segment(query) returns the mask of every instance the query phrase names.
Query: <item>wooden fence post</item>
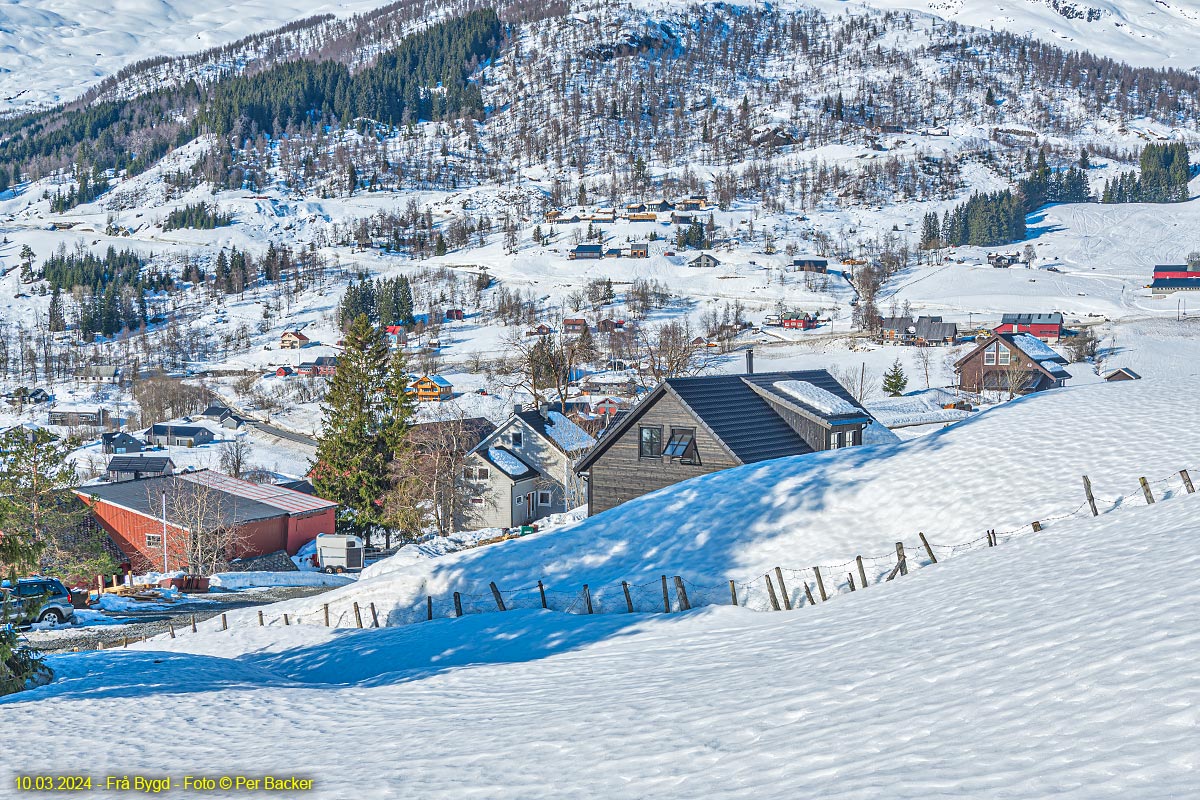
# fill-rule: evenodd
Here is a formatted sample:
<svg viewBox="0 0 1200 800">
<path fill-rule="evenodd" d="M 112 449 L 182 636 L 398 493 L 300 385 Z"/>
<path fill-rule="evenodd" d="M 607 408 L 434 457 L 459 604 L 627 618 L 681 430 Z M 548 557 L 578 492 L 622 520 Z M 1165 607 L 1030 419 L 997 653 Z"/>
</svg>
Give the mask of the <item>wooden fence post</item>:
<svg viewBox="0 0 1200 800">
<path fill-rule="evenodd" d="M 289 618 L 288 614 L 284 613 L 283 616 L 283 622 L 285 626 L 289 626 L 290 624 Z"/>
<path fill-rule="evenodd" d="M 669 614 L 671 610 L 667 582 L 667 576 L 663 575 L 661 577 L 661 584 L 664 607 L 664 612 Z"/>
<path fill-rule="evenodd" d="M 1190 494 L 1195 492 L 1193 484 L 1187 469 L 1180 469 L 1180 475 L 1187 493 Z"/>
<path fill-rule="evenodd" d="M 357 628 L 362 629 L 363 627 L 360 608 L 358 602 L 354 600 L 353 606 L 353 610 Z"/>
<path fill-rule="evenodd" d="M 896 551 L 900 573 L 902 575 L 907 575 L 908 571 L 903 543 L 901 542 L 896 542 Z"/>
<path fill-rule="evenodd" d="M 461 595 L 457 591 L 453 593 L 453 599 L 455 610 L 455 614 L 457 618 L 461 618 L 463 616 L 463 612 L 461 602 Z"/>
<path fill-rule="evenodd" d="M 773 610 L 778 611 L 780 610 L 780 605 L 770 576 L 768 573 L 765 577 L 769 600 Z"/>
<path fill-rule="evenodd" d="M 433 603 L 431 595 L 427 595 L 427 621 L 433 621 Z"/>
<path fill-rule="evenodd" d="M 1082 477 L 1086 498 L 1093 516 L 1094 517 L 1098 516 L 1098 511 L 1095 500 L 1090 479 L 1087 475 L 1083 475 Z"/>
<path fill-rule="evenodd" d="M 926 551 L 930 558 L 932 564 L 936 564 L 938 563 L 937 559 L 923 532 L 919 532 L 919 537 Z"/>
<path fill-rule="evenodd" d="M 372 618 L 373 624 L 372 628 L 380 628 L 376 609 L 375 605 L 372 601 L 369 606 Z"/>
<path fill-rule="evenodd" d="M 190 619 L 191 625 L 191 631 L 196 634 L 197 628 L 195 616 L 196 615 L 192 614 Z"/>
<path fill-rule="evenodd" d="M 593 614 L 594 612 L 588 584 L 583 584 L 583 595 L 585 602 L 586 609 L 588 614 Z"/>
<path fill-rule="evenodd" d="M 257 617 L 259 626 L 262 627 L 264 626 L 264 616 L 263 612 L 260 608 L 257 613 Z"/>
<path fill-rule="evenodd" d="M 499 611 L 507 611 L 501 594 L 494 581 L 489 583 L 490 588 Z"/>
<path fill-rule="evenodd" d="M 227 618 L 225 613 L 221 613 L 221 630 L 224 631 L 228 629 L 227 622 Z"/>
<path fill-rule="evenodd" d="M 868 584 L 867 578 L 862 557 L 859 555 L 856 560 L 862 587 L 865 588 Z"/>
<path fill-rule="evenodd" d="M 686 592 L 683 582 L 680 576 L 674 576 L 674 582 L 676 589 L 676 593 L 679 600 L 680 610 L 690 610 L 691 607 Z"/>
<path fill-rule="evenodd" d="M 622 581 L 622 587 L 627 607 L 628 613 L 634 613 L 634 608 L 627 581 Z"/>
<path fill-rule="evenodd" d="M 540 597 L 541 607 L 544 609 L 548 609 L 548 606 L 544 586 L 543 581 L 539 580 L 538 583 L 538 588 Z"/>
<path fill-rule="evenodd" d="M 813 570 L 815 574 L 818 589 L 822 602 L 827 602 L 828 597 L 819 568 L 814 566 Z"/>
<path fill-rule="evenodd" d="M 126 648 L 128 647 L 128 637 L 126 636 L 127 637 L 123 637 L 123 647 Z"/>
<path fill-rule="evenodd" d="M 176 638 L 174 629 L 173 624 L 170 620 L 168 620 L 169 632 L 171 640 Z"/>
<path fill-rule="evenodd" d="M 1040 521 L 1034 521 L 1032 524 L 1032 528 L 1033 532 L 1039 532 L 1043 529 Z M 996 538 L 994 530 L 993 532 L 993 539 Z"/>
<path fill-rule="evenodd" d="M 330 621 L 329 606 L 327 603 L 323 605 L 324 621 L 325 627 L 330 627 Z"/>
<path fill-rule="evenodd" d="M 1140 477 L 1139 481 L 1147 502 L 1147 504 L 1154 504 L 1155 500 L 1147 479 L 1144 477 Z"/>
<path fill-rule="evenodd" d="M 848 572 L 848 583 L 849 587 L 852 592 L 856 591 L 854 576 L 852 572 Z"/>
<path fill-rule="evenodd" d="M 783 577 L 781 568 L 777 566 L 775 569 L 775 573 L 779 584 L 779 590 L 782 595 L 783 603 L 786 610 L 792 610 L 792 605 L 788 591 Z"/>
<path fill-rule="evenodd" d="M 815 606 L 816 602 L 807 581 L 803 581 L 802 584 L 806 598 L 810 606 Z"/>
<path fill-rule="evenodd" d="M 730 579 L 729 584 L 732 605 L 737 606 L 738 602 L 736 587 L 734 580 Z"/>
</svg>

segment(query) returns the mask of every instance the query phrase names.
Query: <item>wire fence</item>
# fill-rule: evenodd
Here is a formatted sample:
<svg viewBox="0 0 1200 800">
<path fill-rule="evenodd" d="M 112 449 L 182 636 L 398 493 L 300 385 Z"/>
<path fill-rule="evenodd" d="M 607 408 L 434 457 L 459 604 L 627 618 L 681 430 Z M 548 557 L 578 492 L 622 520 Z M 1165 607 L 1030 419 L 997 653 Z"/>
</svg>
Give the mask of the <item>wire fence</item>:
<svg viewBox="0 0 1200 800">
<path fill-rule="evenodd" d="M 673 613 L 702 606 L 733 605 L 759 611 L 800 609 L 891 580 L 974 551 L 991 548 L 1040 532 L 1050 525 L 1070 519 L 1097 517 L 1152 504 L 1195 492 L 1188 469 L 1152 480 L 1140 477 L 1138 489 L 1116 498 L 1096 499 L 1086 475 L 1083 481 L 1086 499 L 1074 509 L 1000 532 L 991 528 L 973 539 L 951 543 L 931 542 L 922 531 L 915 541 L 897 541 L 894 552 L 856 556 L 840 563 L 798 567 L 776 567 L 751 578 L 715 584 L 694 582 L 678 575 L 662 575 L 657 579 L 635 584 L 626 582 L 564 589 L 547 587 L 542 581 L 515 589 L 501 589 L 494 582 L 469 592 L 455 592 L 448 596 L 428 595 L 410 608 L 392 608 L 383 613 L 371 602 L 361 606 L 356 600 L 337 608 L 325 603 L 318 612 L 299 615 L 281 614 L 266 618 L 260 609 L 256 623 L 263 628 L 297 625 L 366 628 L 393 627 L 470 615 L 522 609 L 542 609 L 571 614 Z M 171 638 L 202 629 L 228 630 L 226 613 L 217 617 L 168 631 Z"/>
</svg>

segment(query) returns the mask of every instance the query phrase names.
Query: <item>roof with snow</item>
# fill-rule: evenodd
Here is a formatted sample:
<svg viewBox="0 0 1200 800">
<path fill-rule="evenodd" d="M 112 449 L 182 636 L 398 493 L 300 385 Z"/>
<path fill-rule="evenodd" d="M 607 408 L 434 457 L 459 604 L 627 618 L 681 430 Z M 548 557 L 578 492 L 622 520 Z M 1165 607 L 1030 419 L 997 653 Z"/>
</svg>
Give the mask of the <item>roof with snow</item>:
<svg viewBox="0 0 1200 800">
<path fill-rule="evenodd" d="M 670 392 L 743 464 L 814 452 L 812 448 L 788 422 L 784 415 L 799 415 L 825 427 L 873 422 L 871 415 L 825 369 L 740 375 L 720 375 L 668 378 L 640 403 L 606 430 L 598 446 L 591 449 L 576 466 L 576 471 L 584 471 L 665 393 Z"/>
<path fill-rule="evenodd" d="M 1040 340 L 1027 334 L 1016 334 L 1005 337 L 1032 359 L 1039 362 L 1048 361 L 1057 364 L 1064 364 L 1068 363 L 1066 359 Z"/>
<path fill-rule="evenodd" d="M 527 410 L 514 414 L 520 419 L 564 453 L 576 453 L 591 447 L 597 442 L 581 428 L 558 411 L 549 410 L 544 413 L 537 410 Z"/>
<path fill-rule="evenodd" d="M 483 459 L 514 481 L 524 480 L 540 474 L 537 469 L 527 463 L 518 455 L 507 448 L 499 446 L 480 449 L 476 451 Z"/>
</svg>

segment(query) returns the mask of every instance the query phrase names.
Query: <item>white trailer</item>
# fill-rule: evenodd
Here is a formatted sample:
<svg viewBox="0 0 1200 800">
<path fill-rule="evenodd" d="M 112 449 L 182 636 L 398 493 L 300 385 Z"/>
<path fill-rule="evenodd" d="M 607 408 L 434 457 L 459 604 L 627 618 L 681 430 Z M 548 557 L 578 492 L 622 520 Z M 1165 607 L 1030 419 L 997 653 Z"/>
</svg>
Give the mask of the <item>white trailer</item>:
<svg viewBox="0 0 1200 800">
<path fill-rule="evenodd" d="M 319 534 L 316 539 L 316 551 L 319 569 L 326 573 L 343 573 L 349 571 L 360 571 L 364 566 L 364 544 L 361 538 L 353 535 L 331 534 Z"/>
</svg>

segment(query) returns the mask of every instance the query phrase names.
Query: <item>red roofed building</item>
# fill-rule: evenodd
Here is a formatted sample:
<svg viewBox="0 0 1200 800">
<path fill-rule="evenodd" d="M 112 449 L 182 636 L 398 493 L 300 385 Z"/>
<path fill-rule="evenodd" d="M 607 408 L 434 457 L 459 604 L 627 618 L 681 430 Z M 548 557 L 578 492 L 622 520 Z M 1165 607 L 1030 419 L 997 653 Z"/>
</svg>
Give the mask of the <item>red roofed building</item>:
<svg viewBox="0 0 1200 800">
<path fill-rule="evenodd" d="M 285 550 L 292 555 L 319 534 L 335 532 L 337 503 L 275 485 L 252 483 L 208 470 L 199 470 L 166 476 L 80 487 L 74 492 L 91 510 L 95 517 L 138 572 L 164 568 L 164 515 L 166 536 L 166 570 L 188 569 L 189 541 L 194 530 L 200 527 L 199 535 L 210 535 L 213 531 L 236 530 L 234 552 L 226 552 L 227 559 L 255 556 Z"/>
</svg>

